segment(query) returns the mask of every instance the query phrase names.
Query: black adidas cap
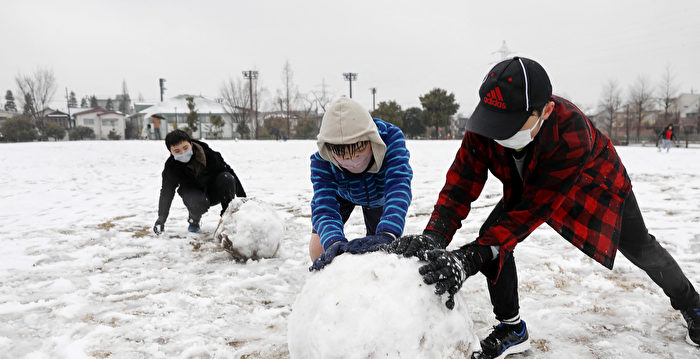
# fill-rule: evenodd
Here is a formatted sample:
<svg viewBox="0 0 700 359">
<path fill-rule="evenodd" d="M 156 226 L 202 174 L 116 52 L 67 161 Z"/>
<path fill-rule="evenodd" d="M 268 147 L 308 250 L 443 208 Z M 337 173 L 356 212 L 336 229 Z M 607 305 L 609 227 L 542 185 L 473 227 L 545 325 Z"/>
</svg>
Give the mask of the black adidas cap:
<svg viewBox="0 0 700 359">
<path fill-rule="evenodd" d="M 486 76 L 479 90 L 480 101 L 466 125 L 468 131 L 491 138 L 501 140 L 509 138 L 521 129 L 531 114 L 533 110 L 540 110 L 551 99 L 552 89 L 548 75 L 541 65 L 530 59 L 519 57 L 516 57 L 503 61 L 494 66 Z"/>
</svg>

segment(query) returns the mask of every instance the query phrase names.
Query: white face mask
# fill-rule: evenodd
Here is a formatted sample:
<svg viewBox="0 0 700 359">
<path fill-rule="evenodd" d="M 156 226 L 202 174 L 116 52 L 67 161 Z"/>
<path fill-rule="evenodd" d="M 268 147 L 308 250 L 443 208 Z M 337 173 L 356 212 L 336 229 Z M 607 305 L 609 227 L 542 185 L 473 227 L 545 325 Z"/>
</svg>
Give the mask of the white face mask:
<svg viewBox="0 0 700 359">
<path fill-rule="evenodd" d="M 173 155 L 174 159 L 180 162 L 185 163 L 189 162 L 192 156 L 193 156 L 193 152 L 191 148 L 190 150 L 181 154 L 175 154 Z"/>
<path fill-rule="evenodd" d="M 335 158 L 342 167 L 355 174 L 362 173 L 368 166 L 373 154 L 371 147 L 366 153 L 355 158 L 350 159 L 346 160 L 338 157 Z"/>
<path fill-rule="evenodd" d="M 494 140 L 499 144 L 504 147 L 515 149 L 519 149 L 523 148 L 529 144 L 533 139 L 532 133 L 538 126 L 541 120 L 542 116 L 540 115 L 537 121 L 533 127 L 529 129 L 519 131 L 511 137 L 507 139 L 501 140 Z"/>
</svg>

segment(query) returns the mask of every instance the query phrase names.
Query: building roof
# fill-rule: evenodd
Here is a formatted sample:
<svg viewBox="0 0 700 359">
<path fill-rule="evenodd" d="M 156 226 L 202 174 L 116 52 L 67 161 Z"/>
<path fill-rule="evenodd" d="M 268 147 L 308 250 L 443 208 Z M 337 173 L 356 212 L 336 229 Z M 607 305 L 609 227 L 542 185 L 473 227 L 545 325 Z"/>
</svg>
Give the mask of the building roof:
<svg viewBox="0 0 700 359">
<path fill-rule="evenodd" d="M 192 96 L 194 98 L 195 110 L 200 114 L 225 114 L 227 113 L 222 103 L 220 103 L 215 100 L 207 98 L 203 96 L 185 95 L 179 95 L 172 98 L 166 99 L 162 102 L 146 108 L 138 112 L 138 114 L 142 114 L 146 117 L 150 117 L 154 114 L 182 114 L 190 112 L 187 106 L 186 97 Z"/>
<path fill-rule="evenodd" d="M 73 113 L 74 116 L 86 114 L 91 113 L 95 113 L 99 116 L 106 114 L 115 114 L 122 115 L 126 115 L 122 113 L 117 111 L 102 109 L 104 108 L 95 107 L 97 108 L 92 108 L 86 109 L 83 111 Z"/>
</svg>

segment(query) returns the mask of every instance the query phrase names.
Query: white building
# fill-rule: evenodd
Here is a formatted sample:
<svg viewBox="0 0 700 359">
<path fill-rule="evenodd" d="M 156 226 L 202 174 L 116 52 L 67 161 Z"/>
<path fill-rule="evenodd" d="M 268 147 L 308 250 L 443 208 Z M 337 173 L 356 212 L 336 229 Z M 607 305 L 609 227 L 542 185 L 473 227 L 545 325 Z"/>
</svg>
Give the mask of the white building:
<svg viewBox="0 0 700 359">
<path fill-rule="evenodd" d="M 182 129 L 187 126 L 187 116 L 189 112 L 186 98 L 192 96 L 194 101 L 195 107 L 198 117 L 198 129 L 192 133 L 193 138 L 214 138 L 216 129 L 211 124 L 210 117 L 216 115 L 221 116 L 225 124 L 221 130 L 220 138 L 229 139 L 238 135 L 235 132 L 235 124 L 229 113 L 228 114 L 222 102 L 201 96 L 187 95 L 179 95 L 141 110 L 130 117 L 134 118 L 138 118 L 143 131 L 148 124 L 151 123 L 151 116 L 157 114 L 166 118 L 161 121 L 160 133 L 161 131 L 161 138 L 165 138 L 166 134 L 176 128 Z M 199 128 L 201 124 L 201 135 Z M 141 103 L 135 106 L 140 107 Z"/>
<path fill-rule="evenodd" d="M 76 126 L 83 126 L 92 128 L 97 139 L 109 139 L 108 135 L 112 130 L 121 139 L 125 139 L 125 119 L 126 115 L 116 111 L 112 111 L 101 108 L 94 108 L 78 112 L 73 114 Z"/>
</svg>

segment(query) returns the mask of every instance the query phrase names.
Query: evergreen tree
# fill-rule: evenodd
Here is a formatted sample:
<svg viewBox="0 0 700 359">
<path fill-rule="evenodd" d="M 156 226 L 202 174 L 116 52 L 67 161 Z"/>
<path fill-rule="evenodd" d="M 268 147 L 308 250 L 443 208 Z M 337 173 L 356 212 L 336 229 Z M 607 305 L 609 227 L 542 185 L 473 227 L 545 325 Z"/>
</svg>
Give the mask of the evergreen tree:
<svg viewBox="0 0 700 359">
<path fill-rule="evenodd" d="M 38 136 L 37 131 L 28 116 L 20 115 L 21 116 L 16 116 L 5 121 L 0 127 L 0 131 L 7 141 L 14 142 L 34 141 Z"/>
<path fill-rule="evenodd" d="M 420 108 L 416 107 L 412 107 L 405 110 L 403 120 L 403 125 L 402 129 L 405 135 L 410 138 L 414 138 L 425 134 L 426 128 L 424 121 L 424 117 L 423 112 Z"/>
<path fill-rule="evenodd" d="M 425 115 L 426 125 L 435 127 L 435 138 L 439 138 L 439 127 L 445 127 L 449 126 L 450 117 L 456 113 L 460 106 L 455 101 L 455 97 L 453 93 L 448 94 L 444 89 L 436 88 L 424 95 L 419 97 Z"/>
<path fill-rule="evenodd" d="M 70 93 L 68 102 L 68 106 L 72 108 L 76 108 L 78 105 L 75 93 L 72 90 Z"/>
<path fill-rule="evenodd" d="M 127 114 L 130 112 L 130 106 L 131 100 L 128 91 L 125 79 L 122 84 L 122 92 L 120 96 L 119 95 L 118 111 L 122 113 Z"/>
<path fill-rule="evenodd" d="M 26 116 L 31 117 L 34 115 L 33 112 L 33 100 L 30 94 L 25 94 L 24 101 L 25 101 L 23 109 L 23 114 Z"/>
<path fill-rule="evenodd" d="M 5 97 L 6 102 L 4 106 L 5 111 L 13 112 L 17 112 L 17 109 L 12 91 L 8 90 L 7 91 Z"/>
<path fill-rule="evenodd" d="M 65 136 L 66 132 L 65 128 L 54 122 L 48 122 L 45 127 L 45 133 L 47 137 L 51 137 L 55 139 L 57 141 L 63 139 Z"/>
<path fill-rule="evenodd" d="M 88 100 L 87 96 L 81 99 L 80 107 L 83 108 L 87 108 L 88 106 Z"/>
<path fill-rule="evenodd" d="M 236 132 L 238 132 L 243 139 L 249 139 L 250 135 L 250 129 L 248 125 L 247 125 L 245 121 L 240 121 L 242 122 L 239 122 L 236 128 Z"/>
<path fill-rule="evenodd" d="M 99 107 L 97 99 L 95 95 L 94 95 L 90 97 L 89 102 L 90 103 L 90 107 L 94 108 Z"/>
<path fill-rule="evenodd" d="M 403 129 L 403 112 L 400 105 L 395 101 L 392 100 L 387 102 L 385 101 L 380 102 L 377 106 L 377 109 L 371 113 L 372 117 L 378 118 L 395 125 L 398 127 Z"/>
<path fill-rule="evenodd" d="M 210 115 L 210 121 L 211 125 L 210 132 L 213 136 L 216 139 L 220 139 L 223 132 L 223 127 L 225 126 L 225 122 L 222 117 L 221 115 Z"/>
<path fill-rule="evenodd" d="M 186 97 L 187 105 L 189 112 L 187 115 L 186 120 L 190 134 L 195 132 L 198 128 L 198 114 L 195 107 L 194 98 L 191 96 Z M 201 139 L 201 133 L 200 136 Z"/>
<path fill-rule="evenodd" d="M 114 110 L 113 102 L 111 98 L 108 98 L 106 103 L 105 108 L 108 110 Z"/>
<path fill-rule="evenodd" d="M 93 139 L 96 137 L 93 129 L 89 127 L 83 126 L 77 126 L 69 131 L 69 140 L 74 140 Z"/>
</svg>

